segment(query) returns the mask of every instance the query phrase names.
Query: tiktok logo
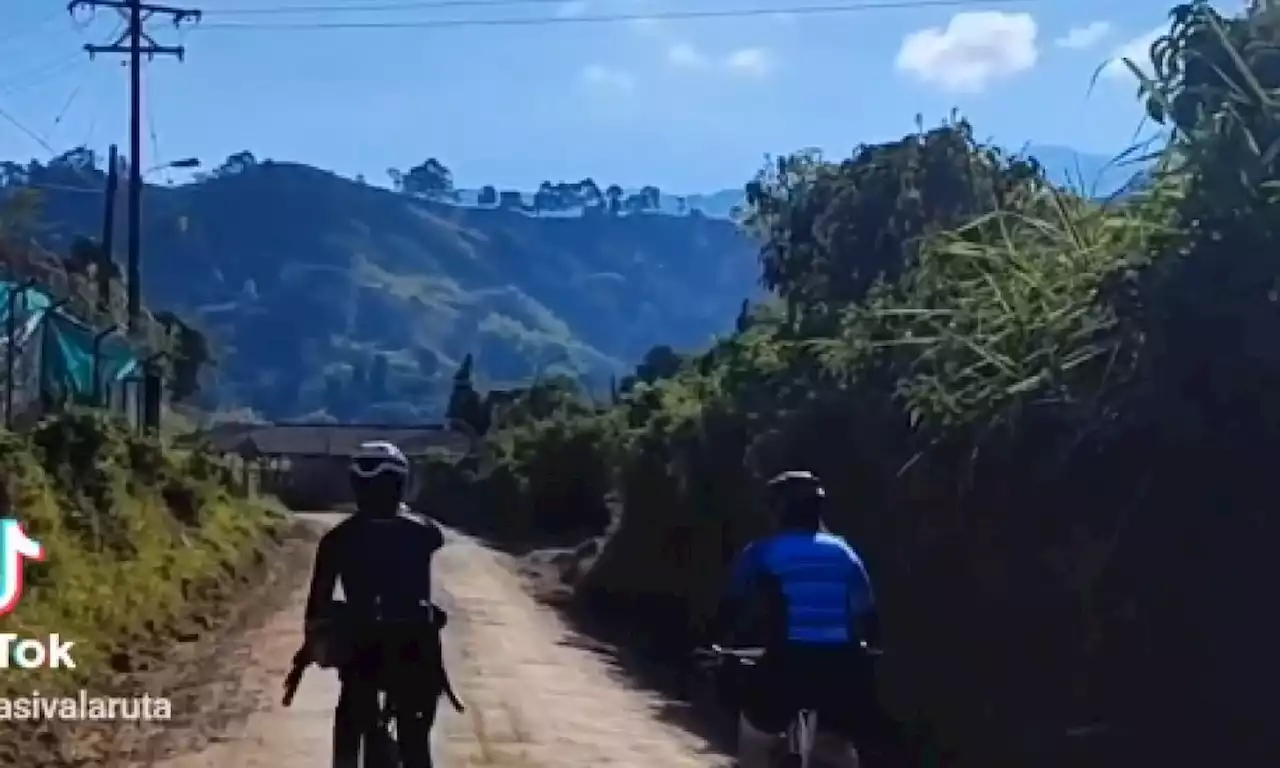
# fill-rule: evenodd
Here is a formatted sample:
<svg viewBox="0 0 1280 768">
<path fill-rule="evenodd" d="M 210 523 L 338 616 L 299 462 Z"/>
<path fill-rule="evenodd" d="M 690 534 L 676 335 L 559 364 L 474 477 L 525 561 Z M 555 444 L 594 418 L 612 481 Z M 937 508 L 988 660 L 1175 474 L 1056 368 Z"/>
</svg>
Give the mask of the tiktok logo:
<svg viewBox="0 0 1280 768">
<path fill-rule="evenodd" d="M 1 518 L 0 523 L 0 616 L 7 615 L 15 610 L 21 599 L 24 587 L 24 570 L 26 561 L 44 561 L 46 553 L 44 547 L 26 534 L 18 520 L 11 518 Z"/>
</svg>

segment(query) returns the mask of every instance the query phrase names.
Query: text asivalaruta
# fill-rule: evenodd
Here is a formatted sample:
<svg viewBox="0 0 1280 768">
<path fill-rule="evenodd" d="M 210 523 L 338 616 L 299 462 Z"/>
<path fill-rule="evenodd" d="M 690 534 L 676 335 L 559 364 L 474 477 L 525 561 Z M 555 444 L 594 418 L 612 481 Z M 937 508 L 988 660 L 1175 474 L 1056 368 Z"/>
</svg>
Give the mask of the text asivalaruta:
<svg viewBox="0 0 1280 768">
<path fill-rule="evenodd" d="M 12 696 L 0 697 L 0 721 L 168 721 L 172 714 L 172 706 L 169 698 L 144 694 L 136 696 L 111 696 L 97 695 L 85 690 L 80 690 L 74 695 L 45 695 L 36 690 L 27 696 Z"/>
</svg>

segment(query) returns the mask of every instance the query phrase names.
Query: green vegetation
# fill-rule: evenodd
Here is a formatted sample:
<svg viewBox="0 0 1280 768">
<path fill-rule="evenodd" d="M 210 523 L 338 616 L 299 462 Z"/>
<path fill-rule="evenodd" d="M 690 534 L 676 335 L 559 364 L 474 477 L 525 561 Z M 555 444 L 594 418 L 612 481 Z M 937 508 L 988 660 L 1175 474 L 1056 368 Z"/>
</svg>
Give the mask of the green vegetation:
<svg viewBox="0 0 1280 768">
<path fill-rule="evenodd" d="M 1261 751 L 1276 680 L 1277 627 L 1258 618 L 1257 588 L 1276 581 L 1273 463 L 1280 452 L 1280 316 L 1277 312 L 1280 190 L 1279 25 L 1265 12 L 1229 21 L 1200 2 L 1175 8 L 1169 33 L 1151 49 L 1157 75 L 1141 84 L 1150 116 L 1172 131 L 1155 173 L 1130 197 L 1100 204 L 1049 184 L 1037 166 L 981 145 L 961 121 L 860 150 L 842 163 L 804 154 L 773 163 L 748 186 L 748 227 L 763 239 L 761 276 L 779 300 L 742 311 L 737 333 L 674 367 L 648 370 L 620 388 L 611 407 L 597 407 L 561 381 L 537 385 L 494 415 L 486 455 L 471 471 L 473 500 L 519 536 L 548 527 L 595 526 L 610 494 L 621 504 L 621 523 L 575 591 L 579 603 L 631 620 L 632 634 L 678 643 L 704 625 L 732 553 L 769 526 L 759 504 L 761 479 L 785 467 L 808 466 L 826 477 L 834 498 L 832 526 L 862 548 L 880 588 L 888 637 L 883 682 L 891 708 L 934 750 L 973 766 L 1123 764 L 1119 743 L 1137 744 L 1142 763 L 1244 764 Z M 1072 727 L 1102 722 L 1095 741 L 1065 735 Z"/>
<path fill-rule="evenodd" d="M 46 561 L 26 565 L 26 591 L 17 612 L 2 618 L 4 631 L 36 636 L 53 631 L 75 642 L 76 669 L 7 675 L 0 682 L 0 695 L 30 696 L 33 689 L 50 695 L 87 686 L 107 695 L 122 685 L 119 674 L 131 671 L 134 658 L 166 646 L 173 632 L 198 635 L 210 628 L 210 615 L 241 593 L 243 578 L 261 564 L 265 550 L 282 531 L 286 519 L 263 502 L 234 495 L 227 470 L 202 452 L 174 453 L 153 439 L 143 438 L 93 412 L 71 412 L 43 423 L 27 436 L 0 431 L 0 507 L 23 522 L 26 532 L 46 547 Z M 0 740 L 0 763 L 44 765 L 30 739 L 37 724 L 9 724 Z"/>
<path fill-rule="evenodd" d="M 659 340 L 679 346 L 698 347 L 725 330 L 741 298 L 755 290 L 750 243 L 731 222 L 694 215 L 672 216 L 638 208 L 613 215 L 605 208 L 584 216 L 544 215 L 526 206 L 467 206 L 448 203 L 451 184 L 442 165 L 429 162 L 402 175 L 398 192 L 377 188 L 306 166 L 262 160 L 242 151 L 201 181 L 178 187 L 148 187 L 144 199 L 144 295 L 158 307 L 171 308 L 209 338 L 209 344 L 175 326 L 192 355 L 208 350 L 216 362 L 204 379 L 200 403 L 208 410 L 247 407 L 273 418 L 311 416 L 370 421 L 438 420 L 447 402 L 451 372 L 472 353 L 477 379 L 489 387 L 525 381 L 541 375 L 568 374 L 602 390 L 608 380 Z M 51 251 L 67 252 L 76 235 L 100 231 L 102 196 L 74 191 L 101 189 L 104 175 L 91 151 L 76 150 L 46 163 L 0 164 L 0 186 L 39 192 L 41 224 L 30 233 Z"/>
</svg>

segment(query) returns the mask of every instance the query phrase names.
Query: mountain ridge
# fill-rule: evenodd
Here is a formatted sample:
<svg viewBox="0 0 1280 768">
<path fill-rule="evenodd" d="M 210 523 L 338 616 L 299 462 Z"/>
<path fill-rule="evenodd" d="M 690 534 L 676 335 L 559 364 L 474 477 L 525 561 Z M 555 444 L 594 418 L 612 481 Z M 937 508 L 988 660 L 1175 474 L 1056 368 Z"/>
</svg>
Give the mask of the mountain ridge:
<svg viewBox="0 0 1280 768">
<path fill-rule="evenodd" d="M 143 232 L 143 290 L 149 305 L 176 311 L 209 335 L 221 353 L 205 392 L 210 407 L 249 407 L 275 419 L 327 415 L 334 418 L 412 421 L 438 417 L 447 398 L 454 368 L 471 353 L 480 382 L 498 388 L 556 372 L 576 377 L 597 391 L 607 390 L 609 379 L 626 373 L 655 343 L 696 349 L 729 330 L 743 299 L 758 295 L 755 245 L 731 222 L 698 215 L 678 217 L 655 213 L 613 215 L 600 211 L 569 219 L 498 208 L 476 208 L 414 198 L 298 163 L 267 161 L 241 165 L 193 184 L 145 189 Z M 45 231 L 40 236 L 54 252 L 64 252 L 72 236 L 101 230 L 101 197 L 68 191 L 100 183 L 105 175 L 84 158 L 8 169 L 5 179 L 43 191 Z"/>
<path fill-rule="evenodd" d="M 205 402 L 212 407 L 249 407 L 274 418 L 327 417 L 410 421 L 437 416 L 447 398 L 452 370 L 470 353 L 480 382 L 507 387 L 542 375 L 567 374 L 601 392 L 658 344 L 693 349 L 730 330 L 743 301 L 759 297 L 757 247 L 727 216 L 743 197 L 736 189 L 682 197 L 641 190 L 659 205 L 621 206 L 598 205 L 568 209 L 520 203 L 477 205 L 462 193 L 457 201 L 431 199 L 351 179 L 302 163 L 255 159 L 245 151 L 197 181 L 175 186 L 147 186 L 144 193 L 143 268 L 148 304 L 176 311 L 206 332 L 222 354 L 206 385 Z M 71 237 L 101 230 L 101 196 L 77 194 L 105 184 L 92 152 L 77 149 L 45 164 L 0 163 L 0 184 L 10 189 L 33 186 L 44 194 L 44 239 L 54 252 L 66 252 Z M 1083 177 L 1100 174 L 1106 160 L 1053 147 L 1033 149 L 1049 172 L 1072 161 Z M 683 216 L 663 209 L 677 204 Z"/>
</svg>

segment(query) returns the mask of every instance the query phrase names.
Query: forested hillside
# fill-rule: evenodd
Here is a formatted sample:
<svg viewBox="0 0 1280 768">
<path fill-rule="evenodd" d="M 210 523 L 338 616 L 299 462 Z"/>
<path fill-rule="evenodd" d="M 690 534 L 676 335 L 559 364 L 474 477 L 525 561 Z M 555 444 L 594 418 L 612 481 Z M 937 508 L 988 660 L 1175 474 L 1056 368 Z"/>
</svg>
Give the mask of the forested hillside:
<svg viewBox="0 0 1280 768">
<path fill-rule="evenodd" d="M 710 617 L 732 553 L 770 527 L 760 503 L 763 480 L 783 468 L 808 467 L 825 477 L 833 498 L 829 523 L 862 550 L 877 583 L 885 624 L 884 697 L 920 758 L 904 764 L 1023 768 L 1028 766 L 1261 765 L 1275 757 L 1274 692 L 1280 688 L 1280 631 L 1258 600 L 1279 578 L 1273 472 L 1280 451 L 1279 164 L 1279 27 L 1269 11 L 1229 20 L 1198 1 L 1175 9 L 1169 31 L 1153 47 L 1155 78 L 1142 86 L 1146 109 L 1172 136 L 1145 187 L 1127 199 L 1101 204 L 1061 190 L 1031 165 L 986 147 L 962 121 L 861 150 L 840 163 L 798 154 L 768 167 L 750 185 L 748 227 L 764 244 L 762 278 L 775 295 L 742 318 L 736 334 L 661 371 L 648 369 L 602 413 L 575 397 L 571 383 L 558 380 L 497 409 L 487 440 L 492 460 L 466 470 L 449 507 L 511 537 L 603 526 L 620 509 L 601 553 L 566 571 L 579 605 L 615 619 L 636 638 L 679 659 Z"/>
<path fill-rule="evenodd" d="M 692 349 L 729 330 L 743 300 L 755 293 L 755 247 L 733 223 L 688 212 L 682 216 L 655 213 L 643 205 L 609 206 L 603 194 L 583 216 L 556 217 L 529 206 L 459 206 L 419 188 L 423 169 L 403 174 L 399 190 L 381 189 L 300 164 L 258 160 L 242 152 L 191 185 L 147 188 L 144 197 L 144 292 L 149 304 L 175 310 L 209 337 L 216 364 L 207 373 L 202 399 L 208 407 L 249 406 L 273 418 L 320 414 L 343 419 L 422 420 L 441 416 L 453 372 L 467 353 L 474 356 L 477 379 L 493 387 L 562 372 L 602 391 L 658 341 Z M 7 164 L 1 169 L 7 189 L 33 188 L 40 193 L 40 213 L 29 227 L 36 238 L 64 254 L 74 236 L 100 232 L 105 175 L 91 151 L 77 150 L 47 163 Z M 123 262 L 123 237 L 116 238 L 115 259 Z"/>
</svg>

